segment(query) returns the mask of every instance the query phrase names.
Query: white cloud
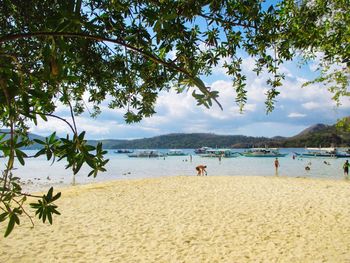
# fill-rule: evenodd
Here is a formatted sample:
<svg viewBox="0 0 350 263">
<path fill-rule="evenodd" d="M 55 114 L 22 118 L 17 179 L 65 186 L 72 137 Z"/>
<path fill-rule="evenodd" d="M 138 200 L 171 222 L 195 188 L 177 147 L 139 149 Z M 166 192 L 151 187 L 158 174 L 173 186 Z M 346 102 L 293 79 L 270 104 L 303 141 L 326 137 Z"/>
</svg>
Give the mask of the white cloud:
<svg viewBox="0 0 350 263">
<path fill-rule="evenodd" d="M 305 114 L 294 112 L 291 113 L 287 115 L 289 116 L 287 117 L 292 118 L 302 118 L 308 116 Z"/>
<path fill-rule="evenodd" d="M 313 102 L 315 101 L 312 101 L 308 102 L 304 103 L 303 102 L 302 107 L 308 110 L 312 110 L 320 108 L 324 107 L 323 106 L 321 103 Z"/>
</svg>

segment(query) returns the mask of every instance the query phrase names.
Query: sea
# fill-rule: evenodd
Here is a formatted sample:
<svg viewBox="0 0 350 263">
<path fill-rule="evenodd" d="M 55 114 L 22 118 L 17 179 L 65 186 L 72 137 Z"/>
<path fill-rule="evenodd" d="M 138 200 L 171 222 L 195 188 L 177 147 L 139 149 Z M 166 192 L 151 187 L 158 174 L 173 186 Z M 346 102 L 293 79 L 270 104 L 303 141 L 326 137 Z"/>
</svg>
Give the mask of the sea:
<svg viewBox="0 0 350 263">
<path fill-rule="evenodd" d="M 194 149 L 182 149 L 188 156 L 171 156 L 155 158 L 131 158 L 126 154 L 122 154 L 116 153 L 116 150 L 110 149 L 105 157 L 110 160 L 106 166 L 107 172 L 99 173 L 96 178 L 87 176 L 90 171 L 89 166 L 83 166 L 78 174 L 74 175 L 70 169 L 65 169 L 66 164 L 64 160 L 56 162 L 47 161 L 46 157 L 32 158 L 25 159 L 25 167 L 16 162 L 13 175 L 19 177 L 22 183 L 24 192 L 33 192 L 46 190 L 50 187 L 59 188 L 75 185 L 86 184 L 116 180 L 153 178 L 157 177 L 176 176 L 180 175 L 185 176 L 196 176 L 195 166 L 202 164 L 207 166 L 208 176 L 276 176 L 275 171 L 274 162 L 275 158 L 267 158 L 247 157 L 241 156 L 234 158 L 216 158 L 202 157 L 194 153 Z M 294 152 L 301 153 L 305 152 L 305 148 L 281 148 L 279 153 L 287 153 L 286 157 L 279 157 L 280 166 L 278 172 L 278 176 L 291 177 L 322 178 L 340 180 L 344 179 L 342 167 L 346 159 L 342 158 L 293 158 Z M 28 156 L 34 155 L 37 151 L 32 150 L 26 150 Z M 5 159 L 1 158 L 0 164 L 4 169 Z M 247 149 L 234 149 L 234 151 L 243 152 Z M 167 152 L 167 149 L 157 149 L 161 152 Z M 304 170 L 307 165 L 311 168 L 309 171 Z"/>
</svg>

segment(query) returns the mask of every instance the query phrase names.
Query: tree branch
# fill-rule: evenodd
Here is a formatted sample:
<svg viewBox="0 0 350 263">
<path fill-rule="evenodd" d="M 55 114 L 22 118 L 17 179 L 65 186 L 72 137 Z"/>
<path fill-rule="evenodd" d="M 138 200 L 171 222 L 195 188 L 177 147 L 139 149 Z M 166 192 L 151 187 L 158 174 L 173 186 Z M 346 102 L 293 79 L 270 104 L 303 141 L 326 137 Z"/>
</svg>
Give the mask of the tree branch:
<svg viewBox="0 0 350 263">
<path fill-rule="evenodd" d="M 201 13 L 197 15 L 204 18 L 215 21 L 215 22 L 230 26 L 239 26 L 245 28 L 251 28 L 256 29 L 256 27 L 251 25 L 243 24 L 241 23 L 228 21 L 217 17 L 213 17 L 205 14 L 203 13 Z"/>
<path fill-rule="evenodd" d="M 105 41 L 109 42 L 123 46 L 128 49 L 140 54 L 145 57 L 158 64 L 163 65 L 168 68 L 182 73 L 185 75 L 195 83 L 196 83 L 196 77 L 191 74 L 186 70 L 173 64 L 163 60 L 156 56 L 145 51 L 141 49 L 128 44 L 122 40 L 113 39 L 101 36 L 91 35 L 83 33 L 61 32 L 35 32 L 33 33 L 28 33 L 7 35 L 0 38 L 0 43 L 2 43 L 19 39 L 38 37 L 44 37 L 48 36 L 59 37 L 63 37 L 82 38 L 89 39 L 101 42 Z M 218 105 L 222 109 L 223 109 L 221 105 L 216 98 L 212 98 Z M 209 90 L 205 88 L 207 95 L 209 94 Z M 201 88 L 202 93 L 203 89 Z"/>
<path fill-rule="evenodd" d="M 70 128 L 73 132 L 74 134 L 75 132 L 75 131 L 73 127 L 67 120 L 63 118 L 53 114 L 45 113 L 40 112 L 30 111 L 30 113 L 45 115 L 46 116 L 56 118 L 65 122 Z"/>
</svg>

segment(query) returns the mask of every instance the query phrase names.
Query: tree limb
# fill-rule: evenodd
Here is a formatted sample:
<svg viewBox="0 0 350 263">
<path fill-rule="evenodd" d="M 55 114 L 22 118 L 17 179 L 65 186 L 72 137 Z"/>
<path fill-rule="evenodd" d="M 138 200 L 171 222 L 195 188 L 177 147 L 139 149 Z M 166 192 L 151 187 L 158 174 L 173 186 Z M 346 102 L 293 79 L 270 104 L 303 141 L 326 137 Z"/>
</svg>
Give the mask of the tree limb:
<svg viewBox="0 0 350 263">
<path fill-rule="evenodd" d="M 83 33 L 61 32 L 35 32 L 33 33 L 13 34 L 0 37 L 0 43 L 2 43 L 19 39 L 31 38 L 36 37 L 47 37 L 45 36 L 61 37 L 84 38 L 102 42 L 104 41 L 109 42 L 123 46 L 128 49 L 140 54 L 145 57 L 158 64 L 164 65 L 166 67 L 171 69 L 182 73 L 185 75 L 195 83 L 196 83 L 196 77 L 191 74 L 186 70 L 173 64 L 163 60 L 158 57 L 143 50 L 126 43 L 122 40 L 113 39 L 101 36 L 91 35 Z M 217 103 L 221 110 L 223 109 L 221 105 L 216 98 L 212 99 Z M 205 87 L 205 93 L 210 94 L 208 89 Z M 201 88 L 202 93 L 204 88 Z"/>
</svg>

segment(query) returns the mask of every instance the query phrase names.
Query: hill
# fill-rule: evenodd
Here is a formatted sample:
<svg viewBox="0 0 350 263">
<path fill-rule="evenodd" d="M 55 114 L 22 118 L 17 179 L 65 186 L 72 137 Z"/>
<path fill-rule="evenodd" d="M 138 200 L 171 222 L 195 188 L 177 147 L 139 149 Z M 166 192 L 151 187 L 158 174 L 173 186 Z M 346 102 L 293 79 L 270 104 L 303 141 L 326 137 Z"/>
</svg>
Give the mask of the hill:
<svg viewBox="0 0 350 263">
<path fill-rule="evenodd" d="M 33 141 L 34 139 L 45 140 L 45 137 L 31 133 L 28 134 L 30 140 Z M 33 143 L 32 145 L 24 147 L 23 148 L 28 150 L 33 149 L 38 149 L 42 147 L 38 144 L 37 143 Z M 8 133 L 11 131 L 8 129 L 0 129 L 0 134 L 4 133 Z M 8 140 L 10 136 L 9 134 L 6 134 L 3 140 Z"/>
<path fill-rule="evenodd" d="M 131 149 L 138 148 L 142 149 L 153 148 L 167 149 L 172 148 L 196 148 L 204 146 L 215 147 L 243 147 L 262 146 L 271 141 L 271 139 L 264 137 L 251 137 L 240 135 L 219 135 L 208 133 L 192 133 L 188 134 L 182 133 L 173 133 L 175 134 L 170 134 L 158 136 L 150 138 L 139 139 L 131 140 L 102 140 L 104 147 L 108 149 L 123 148 Z M 92 144 L 96 144 L 98 141 L 88 141 Z"/>
<path fill-rule="evenodd" d="M 286 140 L 281 143 L 281 147 L 330 147 L 328 146 L 348 147 L 350 144 L 350 133 L 337 129 L 335 125 L 316 124 L 306 129 L 297 135 L 286 139 Z"/>
<path fill-rule="evenodd" d="M 233 148 L 270 147 L 321 147 L 338 146 L 349 147 L 350 143 L 350 133 L 338 130 L 334 125 L 316 124 L 291 137 L 286 137 L 276 136 L 272 138 L 262 137 L 255 137 L 240 135 L 218 135 L 211 133 L 192 133 L 188 134 L 182 133 L 176 133 L 140 139 L 128 140 L 121 140 L 115 139 L 101 140 L 105 149 L 143 149 L 158 148 L 162 149 L 179 148 L 198 148 L 203 146 L 223 148 Z M 44 140 L 42 136 L 30 133 L 29 136 L 31 140 L 36 139 Z M 37 149 L 41 147 L 37 143 L 25 148 L 28 149 Z M 96 145 L 100 141 L 94 140 L 89 140 L 88 144 Z M 0 131 L 7 132 L 7 130 L 0 130 Z"/>
<path fill-rule="evenodd" d="M 350 134 L 336 129 L 335 125 L 316 124 L 304 130 L 298 134 L 292 137 L 286 137 L 276 136 L 272 138 L 262 137 L 255 137 L 239 135 L 218 135 L 210 133 L 189 133 L 191 134 L 180 133 L 163 135 L 150 138 L 137 139 L 133 140 L 103 140 L 101 141 L 106 149 L 111 149 L 122 148 L 133 149 L 137 148 L 141 149 L 154 148 L 162 148 L 166 149 L 173 148 L 197 148 L 203 146 L 225 148 L 239 148 L 262 147 L 314 147 L 341 146 L 348 147 L 350 143 Z M 97 144 L 97 141 L 90 141 L 91 144 Z"/>
</svg>

